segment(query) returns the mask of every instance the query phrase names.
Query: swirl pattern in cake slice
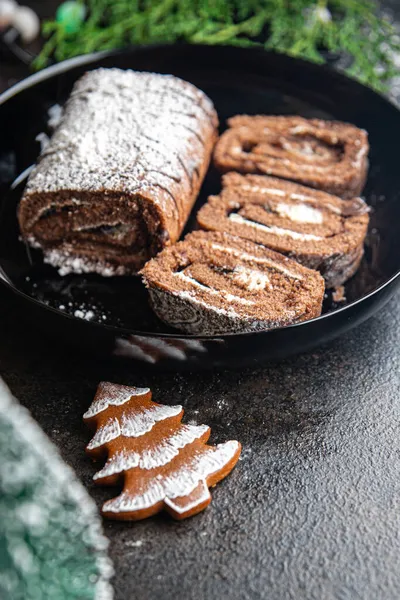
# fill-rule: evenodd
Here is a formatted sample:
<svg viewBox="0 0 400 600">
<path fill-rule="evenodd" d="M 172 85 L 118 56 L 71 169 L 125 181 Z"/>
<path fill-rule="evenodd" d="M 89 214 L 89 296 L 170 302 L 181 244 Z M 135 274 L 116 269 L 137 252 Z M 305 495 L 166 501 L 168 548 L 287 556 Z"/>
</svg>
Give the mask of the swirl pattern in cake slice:
<svg viewBox="0 0 400 600">
<path fill-rule="evenodd" d="M 89 72 L 76 82 L 59 124 L 29 178 L 19 209 L 19 224 L 24 239 L 31 245 L 42 249 L 47 262 L 59 268 L 61 274 L 95 272 L 105 275 L 118 275 L 136 273 L 147 260 L 167 245 L 178 239 L 188 217 L 206 172 L 217 135 L 218 118 L 212 104 L 205 94 L 189 83 L 170 75 L 109 69 L 99 69 Z"/>
<path fill-rule="evenodd" d="M 214 151 L 214 162 L 218 169 L 224 172 L 235 171 L 243 173 L 266 174 L 290 180 L 346 198 L 351 198 L 360 194 L 365 184 L 368 166 L 368 137 L 366 131 L 346 123 L 316 119 L 307 119 L 296 116 L 256 116 L 238 115 L 228 120 L 229 127 L 220 138 Z"/>
<path fill-rule="evenodd" d="M 141 273 L 148 288 L 152 307 L 161 320 L 177 328 L 192 334 L 222 334 L 228 332 L 257 331 L 296 323 L 320 316 L 324 291 L 324 280 L 318 272 L 311 270 L 280 254 L 248 240 L 222 233 L 197 231 L 187 235 L 184 240 L 162 251 L 158 256 L 147 263 Z"/>
<path fill-rule="evenodd" d="M 197 215 L 199 225 L 206 230 L 227 232 L 263 245 L 289 256 L 307 267 L 319 270 L 323 276 L 328 288 L 341 285 L 355 273 L 363 255 L 363 247 L 369 221 L 368 207 L 362 199 L 344 200 L 329 194 L 272 177 L 231 173 L 223 176 L 223 190 L 219 196 L 211 196 Z"/>
</svg>

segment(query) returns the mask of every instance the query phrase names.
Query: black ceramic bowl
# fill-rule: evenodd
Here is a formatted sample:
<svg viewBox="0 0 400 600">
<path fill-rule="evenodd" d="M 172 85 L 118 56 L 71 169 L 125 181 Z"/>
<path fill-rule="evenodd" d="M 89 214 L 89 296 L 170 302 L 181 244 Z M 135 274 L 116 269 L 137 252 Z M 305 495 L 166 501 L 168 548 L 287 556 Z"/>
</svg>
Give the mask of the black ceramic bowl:
<svg viewBox="0 0 400 600">
<path fill-rule="evenodd" d="M 400 169 L 397 158 L 400 135 L 400 111 L 373 91 L 327 68 L 256 49 L 176 45 L 133 49 L 72 59 L 34 75 L 12 88 L 0 97 L 0 171 L 1 185 L 0 228 L 0 280 L 2 292 L 11 291 L 20 302 L 21 314 L 43 330 L 92 352 L 129 358 L 155 367 L 186 368 L 216 367 L 254 364 L 307 350 L 331 339 L 365 320 L 384 305 L 400 283 Z M 300 324 L 258 333 L 195 337 L 178 333 L 158 321 L 149 308 L 145 289 L 138 278 L 106 278 L 77 276 L 59 277 L 56 271 L 43 263 L 39 252 L 29 250 L 19 241 L 16 208 L 30 166 L 35 162 L 41 146 L 35 139 L 39 133 L 48 132 L 48 109 L 55 104 L 64 104 L 73 84 L 85 71 L 99 66 L 129 68 L 174 74 L 192 82 L 206 92 L 215 103 L 223 129 L 227 118 L 238 113 L 294 114 L 347 121 L 368 130 L 371 144 L 369 177 L 364 196 L 373 209 L 363 262 L 358 272 L 345 286 L 346 302 L 336 305 L 329 294 L 326 298 L 322 316 Z M 204 184 L 194 214 L 210 193 L 219 191 L 219 176 L 211 169 Z"/>
</svg>

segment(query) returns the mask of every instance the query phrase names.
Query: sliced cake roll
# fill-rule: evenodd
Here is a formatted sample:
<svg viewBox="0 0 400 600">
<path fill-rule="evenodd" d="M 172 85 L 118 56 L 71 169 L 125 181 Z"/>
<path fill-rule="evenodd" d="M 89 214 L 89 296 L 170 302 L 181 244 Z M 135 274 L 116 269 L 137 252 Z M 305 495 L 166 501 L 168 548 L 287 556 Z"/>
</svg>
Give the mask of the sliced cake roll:
<svg viewBox="0 0 400 600">
<path fill-rule="evenodd" d="M 261 330 L 287 325 L 320 316 L 324 290 L 324 280 L 318 272 L 309 269 L 282 255 L 248 240 L 241 239 L 224 233 L 197 231 L 186 236 L 185 240 L 166 249 L 146 264 L 142 272 L 145 283 L 149 291 L 151 304 L 156 314 L 165 322 L 179 329 L 192 334 L 222 334 L 228 332 L 241 332 Z"/>
<path fill-rule="evenodd" d="M 233 171 L 244 173 L 266 174 L 290 180 L 346 198 L 351 198 L 361 193 L 365 183 L 368 166 L 367 158 L 369 147 L 367 133 L 350 124 L 316 119 L 306 119 L 295 116 L 253 116 L 239 115 L 228 120 L 229 127 L 222 135 L 215 149 L 214 160 L 217 168 L 224 172 Z"/>
<path fill-rule="evenodd" d="M 245 176 L 234 173 L 230 173 L 223 176 L 223 190 L 219 196 L 212 196 L 199 212 L 197 217 L 199 225 L 206 230 L 227 232 L 266 246 L 289 256 L 307 267 L 319 270 L 325 279 L 326 287 L 335 287 L 341 285 L 355 273 L 363 255 L 363 247 L 369 221 L 368 208 L 362 199 L 343 200 L 335 196 L 293 183 L 266 176 L 249 175 Z"/>
<path fill-rule="evenodd" d="M 62 275 L 71 272 L 96 272 L 106 276 L 135 273 L 162 248 L 178 239 L 190 212 L 206 172 L 217 135 L 217 115 L 210 100 L 194 86 L 173 76 L 113 69 L 99 69 L 87 73 L 76 83 L 58 126 L 30 176 L 19 209 L 19 222 L 23 237 L 31 246 L 43 249 L 45 261 L 59 268 Z"/>
</svg>

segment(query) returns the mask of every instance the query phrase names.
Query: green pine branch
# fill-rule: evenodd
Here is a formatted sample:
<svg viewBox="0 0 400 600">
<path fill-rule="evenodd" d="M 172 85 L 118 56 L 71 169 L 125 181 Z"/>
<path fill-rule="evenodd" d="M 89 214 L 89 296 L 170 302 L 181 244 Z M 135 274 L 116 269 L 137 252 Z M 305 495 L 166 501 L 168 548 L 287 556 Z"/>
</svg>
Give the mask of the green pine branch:
<svg viewBox="0 0 400 600">
<path fill-rule="evenodd" d="M 38 69 L 43 68 L 52 60 L 60 61 L 77 55 L 136 44 L 183 41 L 206 44 L 226 44 L 239 46 L 256 45 L 317 62 L 324 62 L 324 51 L 348 54 L 351 58 L 351 65 L 348 69 L 348 73 L 378 90 L 385 90 L 388 82 L 396 72 L 392 57 L 393 53 L 400 51 L 399 39 L 390 21 L 379 14 L 375 0 L 140 0 L 86 0 L 87 18 L 76 33 L 67 33 L 63 24 L 56 21 L 45 22 L 43 32 L 48 39 L 34 65 Z"/>
</svg>

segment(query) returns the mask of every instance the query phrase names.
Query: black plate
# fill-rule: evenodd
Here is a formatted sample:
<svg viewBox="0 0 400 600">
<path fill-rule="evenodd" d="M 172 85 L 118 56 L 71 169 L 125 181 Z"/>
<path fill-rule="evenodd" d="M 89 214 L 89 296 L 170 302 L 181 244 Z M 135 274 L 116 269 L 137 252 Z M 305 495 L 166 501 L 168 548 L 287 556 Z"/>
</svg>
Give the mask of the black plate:
<svg viewBox="0 0 400 600">
<path fill-rule="evenodd" d="M 400 111 L 373 91 L 327 68 L 256 49 L 176 45 L 133 49 L 72 59 L 36 74 L 12 88 L 0 97 L 0 173 L 1 195 L 0 220 L 0 282 L 21 301 L 21 313 L 41 328 L 75 344 L 106 355 L 123 356 L 158 367 L 193 368 L 252 364 L 270 359 L 279 359 L 328 341 L 368 318 L 388 300 L 400 282 L 400 170 L 397 157 L 400 134 Z M 372 212 L 364 259 L 358 273 L 345 286 L 346 302 L 336 305 L 328 294 L 321 317 L 298 325 L 257 333 L 194 337 L 177 333 L 160 322 L 149 309 L 145 290 L 138 278 L 106 278 L 77 276 L 59 277 L 53 268 L 43 265 L 40 252 L 27 250 L 18 239 L 16 208 L 30 166 L 35 162 L 41 146 L 35 139 L 39 133 L 48 132 L 48 110 L 52 105 L 64 103 L 75 80 L 87 70 L 98 66 L 128 68 L 174 74 L 192 82 L 206 92 L 214 100 L 223 128 L 227 118 L 237 113 L 298 114 L 308 117 L 333 118 L 353 123 L 368 130 L 371 144 L 370 169 L 365 195 Z M 219 176 L 210 169 L 196 208 L 219 189 Z"/>
</svg>

